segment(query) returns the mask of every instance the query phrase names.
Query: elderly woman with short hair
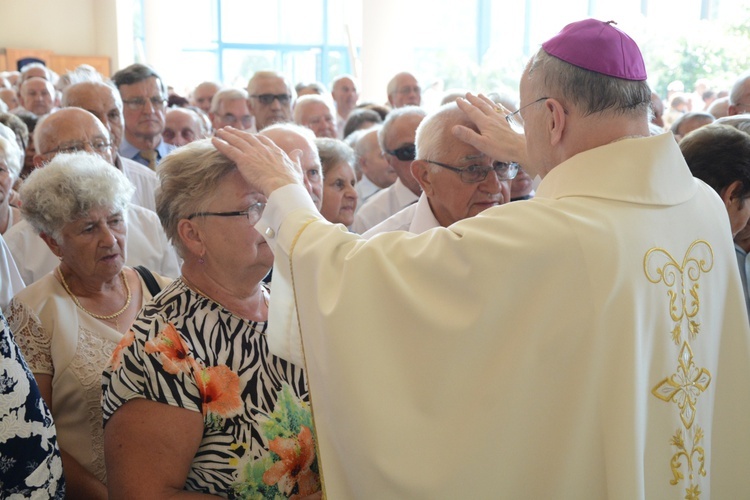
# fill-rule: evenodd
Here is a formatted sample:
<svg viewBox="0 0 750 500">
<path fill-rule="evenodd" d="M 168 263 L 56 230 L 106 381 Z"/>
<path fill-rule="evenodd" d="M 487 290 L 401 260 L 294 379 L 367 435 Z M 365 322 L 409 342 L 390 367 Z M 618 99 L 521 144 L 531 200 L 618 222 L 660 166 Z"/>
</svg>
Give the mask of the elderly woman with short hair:
<svg viewBox="0 0 750 500">
<path fill-rule="evenodd" d="M 21 151 L 16 143 L 0 135 L 0 234 L 4 234 L 13 225 L 21 220 L 20 211 L 15 207 L 10 204 L 13 191 L 12 190 L 14 184 L 20 174 L 22 158 Z"/>
<path fill-rule="evenodd" d="M 190 496 L 196 492 L 227 497 L 256 498 L 320 497 L 320 485 L 306 383 L 301 368 L 269 354 L 266 337 L 269 291 L 262 281 L 272 266 L 273 254 L 254 226 L 262 214 L 267 199 L 243 179 L 235 164 L 217 151 L 208 139 L 183 146 L 166 157 L 159 167 L 161 186 L 157 194 L 157 211 L 165 231 L 183 259 L 182 275 L 141 311 L 130 336 L 119 345 L 104 375 L 103 405 L 105 424 L 105 446 L 110 496 L 122 498 L 158 498 Z"/>
<path fill-rule="evenodd" d="M 358 196 L 355 186 L 357 181 L 353 166 L 355 158 L 353 149 L 340 140 L 327 138 L 319 138 L 315 140 L 322 166 L 323 174 L 323 198 L 320 212 L 327 220 L 333 223 L 341 223 L 348 227 L 353 223 L 358 200 Z"/>
<path fill-rule="evenodd" d="M 22 213 L 61 262 L 55 270 L 15 295 L 8 307 L 8 320 L 56 423 L 68 496 L 75 498 L 107 498 L 101 408 L 101 373 L 115 347 L 128 330 L 141 306 L 152 297 L 148 287 L 135 270 L 124 266 L 127 231 L 126 227 L 127 209 L 134 188 L 123 174 L 97 155 L 76 153 L 58 155 L 42 169 L 35 170 L 25 181 L 21 189 Z"/>
</svg>

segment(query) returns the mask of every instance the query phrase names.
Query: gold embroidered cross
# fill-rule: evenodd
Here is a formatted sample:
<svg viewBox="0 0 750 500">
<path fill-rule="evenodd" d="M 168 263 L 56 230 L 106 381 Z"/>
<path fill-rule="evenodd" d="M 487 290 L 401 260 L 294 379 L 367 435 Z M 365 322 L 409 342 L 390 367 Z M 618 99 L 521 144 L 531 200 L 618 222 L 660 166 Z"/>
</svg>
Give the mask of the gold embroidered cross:
<svg viewBox="0 0 750 500">
<path fill-rule="evenodd" d="M 711 381 L 711 374 L 704 368 L 698 368 L 694 363 L 692 350 L 687 342 L 684 342 L 679 357 L 679 365 L 676 373 L 664 379 L 652 389 L 652 393 L 658 398 L 666 402 L 673 401 L 677 404 L 680 410 L 680 416 L 684 426 L 687 430 L 692 426 L 695 416 L 695 408 L 698 396 L 707 389 Z"/>
</svg>

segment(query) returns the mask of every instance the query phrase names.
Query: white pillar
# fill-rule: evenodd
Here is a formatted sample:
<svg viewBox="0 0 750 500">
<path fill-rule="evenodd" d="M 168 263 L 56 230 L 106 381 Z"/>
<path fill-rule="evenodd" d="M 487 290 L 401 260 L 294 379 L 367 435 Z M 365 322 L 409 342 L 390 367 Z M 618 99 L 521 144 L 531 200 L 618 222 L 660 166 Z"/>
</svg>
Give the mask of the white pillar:
<svg viewBox="0 0 750 500">
<path fill-rule="evenodd" d="M 391 77 L 401 71 L 414 71 L 414 40 L 411 25 L 421 21 L 413 2 L 402 0 L 362 0 L 363 4 L 361 63 L 362 61 L 361 88 L 361 100 L 382 104 L 387 102 L 386 86 Z"/>
</svg>

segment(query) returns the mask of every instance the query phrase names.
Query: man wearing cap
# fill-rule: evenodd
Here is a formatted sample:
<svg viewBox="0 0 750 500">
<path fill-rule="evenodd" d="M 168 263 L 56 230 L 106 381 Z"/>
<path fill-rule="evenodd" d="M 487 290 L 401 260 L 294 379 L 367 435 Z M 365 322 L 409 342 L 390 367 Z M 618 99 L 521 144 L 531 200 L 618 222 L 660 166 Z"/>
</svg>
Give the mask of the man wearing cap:
<svg viewBox="0 0 750 500">
<path fill-rule="evenodd" d="M 321 220 L 301 183 L 295 164 L 266 142 L 238 131 L 221 131 L 213 142 L 236 162 L 244 177 L 269 198 L 263 217 L 256 225 L 274 253 L 274 296 L 270 306 L 268 339 L 271 351 L 306 366 L 325 487 L 329 498 L 481 498 L 630 499 L 735 498 L 750 492 L 750 425 L 750 334 L 724 206 L 711 188 L 692 177 L 671 135 L 649 137 L 648 112 L 650 97 L 643 60 L 635 42 L 611 24 L 589 19 L 569 25 L 534 54 L 521 79 L 520 94 L 526 136 L 516 136 L 506 121 L 506 110 L 473 95 L 458 102 L 480 131 L 454 126 L 454 133 L 493 159 L 518 162 L 544 177 L 533 200 L 486 209 L 482 214 L 416 235 L 393 231 L 367 241 Z"/>
</svg>

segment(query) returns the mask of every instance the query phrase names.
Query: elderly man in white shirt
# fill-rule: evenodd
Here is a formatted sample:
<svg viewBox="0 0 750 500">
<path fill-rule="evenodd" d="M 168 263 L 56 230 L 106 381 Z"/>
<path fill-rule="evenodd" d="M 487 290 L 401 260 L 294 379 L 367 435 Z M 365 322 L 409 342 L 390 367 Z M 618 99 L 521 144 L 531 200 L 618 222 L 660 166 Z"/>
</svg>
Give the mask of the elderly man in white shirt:
<svg viewBox="0 0 750 500">
<path fill-rule="evenodd" d="M 415 143 L 416 129 L 427 114 L 423 109 L 415 106 L 406 106 L 390 112 L 378 133 L 378 140 L 382 151 L 389 165 L 396 171 L 398 178 L 395 183 L 373 195 L 357 212 L 352 228 L 352 232 L 362 233 L 404 208 L 416 202 L 421 194 L 421 187 L 412 174 L 410 166 L 416 155 Z"/>
<path fill-rule="evenodd" d="M 379 191 L 392 185 L 398 178 L 397 172 L 386 160 L 378 142 L 378 132 L 382 125 L 377 124 L 367 129 L 359 130 L 351 134 L 352 146 L 355 152 L 357 165 L 356 169 L 362 174 L 356 185 L 359 201 L 357 209 Z"/>
<path fill-rule="evenodd" d="M 58 153 L 84 150 L 99 155 L 112 164 L 112 146 L 109 133 L 101 122 L 93 115 L 87 111 L 76 107 L 62 109 L 48 116 L 39 123 L 35 131 L 36 162 L 41 165 L 53 158 Z M 126 251 L 126 264 L 130 266 L 143 265 L 155 272 L 167 277 L 179 277 L 179 262 L 175 251 L 168 241 L 155 212 L 131 203 L 128 220 L 128 235 Z M 23 278 L 27 285 L 32 283 L 54 269 L 58 262 L 54 255 L 28 222 L 22 220 L 5 233 L 5 239 Z"/>
<path fill-rule="evenodd" d="M 447 227 L 460 220 L 476 215 L 489 208 L 506 203 L 510 200 L 510 183 L 519 168 L 517 164 L 493 160 L 472 146 L 461 141 L 452 134 L 453 126 L 462 125 L 479 131 L 454 102 L 443 106 L 422 121 L 416 132 L 416 160 L 412 161 L 411 172 L 422 188 L 422 193 L 417 203 L 403 209 L 364 233 L 363 237 L 368 239 L 379 233 L 397 230 L 403 230 L 418 234 L 435 227 Z"/>
<path fill-rule="evenodd" d="M 100 120 L 110 134 L 112 148 L 113 164 L 124 173 L 136 188 L 131 202 L 155 212 L 155 191 L 158 186 L 158 179 L 154 171 L 144 165 L 119 154 L 119 149 L 122 141 L 124 126 L 122 99 L 119 92 L 113 85 L 102 82 L 92 81 L 85 81 L 73 84 L 66 88 L 63 94 L 62 103 L 63 108 L 70 107 L 78 107 L 90 112 Z M 41 132 L 45 137 L 52 132 Z"/>
</svg>

